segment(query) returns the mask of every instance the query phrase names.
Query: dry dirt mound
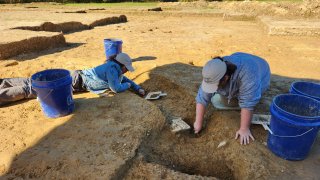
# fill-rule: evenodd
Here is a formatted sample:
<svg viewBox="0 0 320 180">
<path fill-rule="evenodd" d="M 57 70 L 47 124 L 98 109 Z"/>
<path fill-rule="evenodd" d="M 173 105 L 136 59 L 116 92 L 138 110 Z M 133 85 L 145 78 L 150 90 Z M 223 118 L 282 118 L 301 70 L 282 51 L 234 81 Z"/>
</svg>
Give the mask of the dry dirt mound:
<svg viewBox="0 0 320 180">
<path fill-rule="evenodd" d="M 79 22 L 68 22 L 56 24 L 51 22 L 45 22 L 39 26 L 23 26 L 12 28 L 13 29 L 29 30 L 34 31 L 40 31 L 59 32 L 64 32 L 64 33 L 89 29 L 89 25 L 85 25 Z"/>
<path fill-rule="evenodd" d="M 83 99 L 75 99 L 77 109 L 72 117 L 67 121 L 54 129 L 40 140 L 38 143 L 27 149 L 14 159 L 7 175 L 2 178 L 33 178 L 48 179 L 52 178 L 73 179 L 84 178 L 95 179 L 99 178 L 108 179 L 114 178 L 118 180 L 129 167 L 142 140 L 154 133 L 158 134 L 163 125 L 164 121 L 163 116 L 156 106 L 129 92 L 111 97 Z M 2 134 L 1 144 L 4 145 L 11 142 L 3 142 L 4 139 L 9 139 L 9 134 Z M 35 125 L 29 124 L 29 128 L 37 132 L 46 127 L 39 128 Z M 35 113 L 29 113 L 30 109 L 25 109 L 26 116 L 31 116 Z M 38 118 L 34 121 L 51 121 L 44 118 Z M 22 122 L 29 117 L 20 117 Z M 37 113 L 40 108 L 35 103 Z M 13 125 L 13 122 L 8 121 L 8 125 Z M 13 106 L 4 110 L 17 108 Z M 3 146 L 0 151 L 7 150 Z M 22 125 L 15 128 L 22 128 L 25 126 Z M 60 118 L 50 122 L 59 121 Z"/>
<path fill-rule="evenodd" d="M 124 15 L 120 15 L 119 17 L 115 17 L 114 15 L 114 17 L 106 18 L 99 20 L 93 22 L 89 24 L 89 27 L 94 28 L 92 27 L 107 25 L 111 24 L 122 23 L 127 22 L 127 17 Z"/>
<path fill-rule="evenodd" d="M 80 22 L 75 22 L 77 21 L 58 23 L 57 24 L 50 22 L 45 22 L 43 23 L 39 26 L 21 26 L 13 28 L 11 29 L 18 29 L 36 31 L 42 31 L 57 32 L 61 32 L 65 33 L 74 32 L 82 30 L 84 30 L 96 27 L 96 26 L 100 26 L 112 24 L 121 23 L 127 22 L 127 17 L 124 15 L 120 15 L 119 17 L 115 16 L 101 19 L 93 21 L 93 22 L 87 25 Z"/>
<path fill-rule="evenodd" d="M 308 17 L 313 17 L 315 18 L 320 17 L 320 8 L 318 0 L 315 1 L 311 0 L 307 0 L 304 2 L 268 2 L 248 1 L 234 2 L 207 2 L 199 1 L 187 3 L 162 3 L 161 6 L 169 8 L 171 7 L 178 8 L 185 7 L 194 8 L 194 7 L 218 9 L 227 12 L 234 12 L 243 13 L 254 16 L 262 16 L 260 15 L 266 16 L 293 17 L 301 16 Z"/>
<path fill-rule="evenodd" d="M 3 36 L 5 37 L 0 40 L 0 60 L 9 58 L 10 57 L 25 53 L 35 52 L 48 49 L 60 47 L 67 45 L 64 37 L 62 33 L 53 33 L 43 32 L 39 33 L 31 32 L 27 32 L 20 30 L 10 30 L 8 31 L 1 31 Z"/>
<path fill-rule="evenodd" d="M 307 14 L 312 15 L 314 14 L 319 15 L 320 13 L 320 0 L 304 0 L 305 12 Z"/>
<path fill-rule="evenodd" d="M 267 17 L 257 17 L 258 21 L 269 35 L 288 36 L 288 35 L 293 36 L 320 36 L 320 21 L 318 20 L 294 19 L 296 20 L 278 19 Z"/>
<path fill-rule="evenodd" d="M 65 46 L 66 42 L 63 33 L 67 33 L 94 28 L 94 27 L 112 24 L 121 23 L 127 22 L 127 18 L 125 15 L 121 15 L 118 17 L 110 17 L 97 20 L 87 25 L 80 22 L 74 22 L 76 21 L 69 22 L 57 23 L 57 24 L 50 22 L 45 22 L 38 26 L 22 26 L 11 28 L 11 30 L 2 30 L 4 38 L 0 40 L 0 60 L 9 58 L 21 54 L 40 51 L 53 48 Z M 26 31 L 22 31 L 20 30 L 40 31 L 57 32 L 61 33 L 51 33 L 41 32 L 37 33 Z"/>
</svg>

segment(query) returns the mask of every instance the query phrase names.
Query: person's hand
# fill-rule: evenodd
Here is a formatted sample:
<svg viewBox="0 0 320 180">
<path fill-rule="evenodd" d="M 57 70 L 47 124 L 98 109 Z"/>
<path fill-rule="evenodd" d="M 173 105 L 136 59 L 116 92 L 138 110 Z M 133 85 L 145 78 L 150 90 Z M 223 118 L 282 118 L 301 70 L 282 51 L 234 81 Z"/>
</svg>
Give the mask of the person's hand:
<svg viewBox="0 0 320 180">
<path fill-rule="evenodd" d="M 200 122 L 195 121 L 193 127 L 194 125 L 194 133 L 197 134 L 201 131 L 202 127 L 202 123 Z"/>
<path fill-rule="evenodd" d="M 145 95 L 145 90 L 141 88 L 138 90 L 138 93 L 143 96 Z"/>
<path fill-rule="evenodd" d="M 250 137 L 253 141 L 255 140 L 251 133 L 250 129 L 239 129 L 236 133 L 235 139 L 238 139 L 236 138 L 240 137 L 239 140 L 240 138 L 240 143 L 241 145 L 245 144 L 243 145 L 249 144 Z"/>
</svg>

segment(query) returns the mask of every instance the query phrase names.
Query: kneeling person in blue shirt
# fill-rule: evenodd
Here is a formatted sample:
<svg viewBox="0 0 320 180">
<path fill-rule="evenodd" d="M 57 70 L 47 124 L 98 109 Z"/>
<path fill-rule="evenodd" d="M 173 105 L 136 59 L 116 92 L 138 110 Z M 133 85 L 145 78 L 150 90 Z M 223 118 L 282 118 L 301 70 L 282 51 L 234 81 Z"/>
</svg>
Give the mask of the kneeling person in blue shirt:
<svg viewBox="0 0 320 180">
<path fill-rule="evenodd" d="M 134 69 L 132 66 L 132 60 L 127 54 L 123 53 L 119 53 L 114 59 L 110 59 L 105 63 L 96 67 L 90 69 L 73 71 L 71 74 L 72 78 L 72 86 L 73 92 L 81 92 L 88 91 L 92 92 L 96 94 L 101 94 L 109 90 L 113 91 L 115 93 L 123 92 L 130 88 L 131 88 L 136 92 L 141 95 L 145 95 L 145 91 L 139 86 L 131 80 L 124 76 L 123 74 L 127 72 L 128 70 L 132 72 Z M 30 78 L 5 78 L 0 80 L 0 105 L 2 105 L 19 100 L 23 99 L 32 98 L 36 98 L 36 92 L 32 89 L 31 84 Z"/>
<path fill-rule="evenodd" d="M 250 131 L 250 126 L 254 108 L 261 98 L 262 94 L 266 91 L 270 83 L 270 69 L 268 63 L 260 57 L 244 53 L 235 53 L 229 56 L 215 58 L 207 62 L 202 71 L 203 80 L 198 92 L 196 99 L 197 104 L 196 107 L 196 119 L 194 123 L 194 130 L 197 134 L 202 128 L 203 120 L 205 109 L 211 98 L 217 93 L 226 98 L 229 104 L 232 99 L 237 99 L 241 110 L 241 118 L 240 127 L 236 134 L 236 139 L 240 136 L 240 144 L 249 144 L 249 139 L 255 140 Z"/>
</svg>

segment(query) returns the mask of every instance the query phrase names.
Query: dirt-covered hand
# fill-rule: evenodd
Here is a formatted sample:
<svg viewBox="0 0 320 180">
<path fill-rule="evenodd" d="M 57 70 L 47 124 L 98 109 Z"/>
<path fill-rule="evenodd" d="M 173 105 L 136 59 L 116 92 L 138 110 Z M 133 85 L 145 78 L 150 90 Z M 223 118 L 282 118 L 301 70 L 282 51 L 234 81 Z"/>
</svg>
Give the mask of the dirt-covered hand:
<svg viewBox="0 0 320 180">
<path fill-rule="evenodd" d="M 194 133 L 196 134 L 200 132 L 202 128 L 202 123 L 200 123 L 196 121 L 194 123 Z"/>
<path fill-rule="evenodd" d="M 253 141 L 255 140 L 251 133 L 250 129 L 239 129 L 236 133 L 235 139 L 238 139 L 236 138 L 240 137 L 239 140 L 240 138 L 240 143 L 241 145 L 245 144 L 243 145 L 249 144 L 250 137 Z"/>
<path fill-rule="evenodd" d="M 145 90 L 141 88 L 141 89 L 138 90 L 138 93 L 143 96 L 145 95 Z"/>
</svg>

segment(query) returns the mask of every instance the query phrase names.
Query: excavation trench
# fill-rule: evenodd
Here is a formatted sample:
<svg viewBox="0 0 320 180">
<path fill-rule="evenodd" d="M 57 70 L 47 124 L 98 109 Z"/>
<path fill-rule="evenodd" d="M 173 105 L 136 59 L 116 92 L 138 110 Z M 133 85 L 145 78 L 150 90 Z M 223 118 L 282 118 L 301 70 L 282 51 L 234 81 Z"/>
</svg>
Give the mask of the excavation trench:
<svg viewBox="0 0 320 180">
<path fill-rule="evenodd" d="M 180 64 L 161 68 L 148 74 L 149 79 L 141 85 L 149 91 L 163 91 L 167 93 L 167 96 L 153 102 L 162 112 L 166 119 L 166 125 L 159 134 L 153 134 L 145 140 L 139 148 L 138 153 L 142 158 L 137 158 L 138 165 L 132 167 L 127 174 L 127 179 L 143 177 L 144 172 L 147 178 L 151 174 L 146 172 L 150 167 L 156 168 L 156 166 L 165 167 L 178 173 L 223 179 L 248 179 L 266 177 L 271 175 L 270 167 L 275 166 L 281 166 L 274 163 L 270 154 L 265 147 L 266 133 L 261 127 L 254 127 L 252 130 L 256 136 L 256 142 L 245 147 L 240 145 L 238 141 L 234 140 L 234 135 L 239 125 L 239 112 L 235 111 L 219 112 L 210 107 L 205 116 L 206 128 L 198 135 L 193 134 L 192 130 L 174 134 L 170 128 L 170 123 L 173 117 L 180 117 L 192 127 L 195 116 L 195 88 L 191 86 L 200 85 L 193 79 L 189 79 L 189 84 L 183 85 L 181 78 L 186 76 L 182 73 L 177 72 L 183 69 L 188 73 L 191 71 L 196 74 L 201 72 L 199 68 Z M 224 141 L 224 146 L 217 148 Z M 147 77 L 139 77 L 143 79 Z M 139 78 L 135 80 L 139 82 Z M 276 168 L 273 172 L 277 172 Z M 135 176 L 139 173 L 139 177 Z M 175 77 L 174 79 L 169 77 Z"/>
<path fill-rule="evenodd" d="M 160 90 L 166 92 L 168 96 L 152 102 L 160 109 L 164 115 L 166 120 L 166 125 L 160 134 L 155 134 L 144 141 L 139 149 L 139 153 L 143 156 L 144 163 L 158 164 L 172 170 L 191 175 L 211 176 L 223 179 L 234 179 L 232 169 L 228 166 L 232 165 L 227 162 L 223 154 L 219 151 L 212 153 L 214 154 L 208 153 L 206 144 L 211 143 L 215 144 L 215 142 L 205 142 L 207 138 L 202 135 L 198 136 L 194 135 L 191 130 L 177 134 L 171 133 L 170 124 L 173 117 L 180 117 L 192 127 L 193 120 L 195 116 L 195 103 L 194 96 L 181 87 L 165 77 L 158 75 L 153 75 L 151 80 L 146 81 L 143 85 L 148 91 L 156 91 Z"/>
</svg>

